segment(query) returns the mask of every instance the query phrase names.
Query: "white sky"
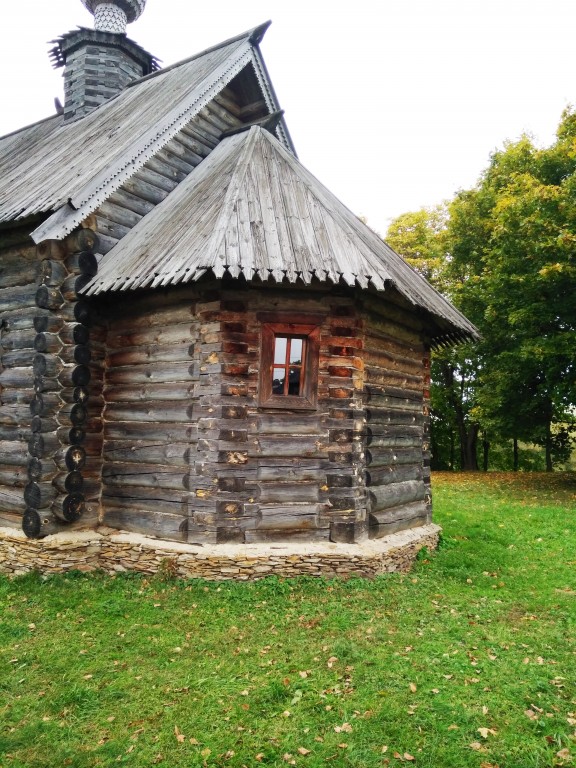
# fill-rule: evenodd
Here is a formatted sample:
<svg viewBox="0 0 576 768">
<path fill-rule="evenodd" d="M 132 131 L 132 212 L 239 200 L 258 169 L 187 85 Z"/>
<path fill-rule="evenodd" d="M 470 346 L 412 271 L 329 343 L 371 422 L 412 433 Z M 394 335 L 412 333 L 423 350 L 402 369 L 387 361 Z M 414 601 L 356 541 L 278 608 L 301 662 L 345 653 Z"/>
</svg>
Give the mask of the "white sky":
<svg viewBox="0 0 576 768">
<path fill-rule="evenodd" d="M 289 0 L 281 4 L 257 0 L 223 0 L 207 4 L 193 0 L 149 0 L 143 16 L 127 29 L 129 36 L 168 65 L 271 18 L 273 22 L 261 47 L 300 160 L 356 213 L 367 217 L 370 225 L 383 234 L 391 217 L 450 198 L 458 189 L 472 186 L 488 163 L 490 152 L 527 131 L 540 144 L 550 144 L 564 106 L 576 101 L 576 4 L 571 0 L 367 0 Z M 47 55 L 47 42 L 78 25 L 93 27 L 92 18 L 78 0 L 0 0 L 0 136 L 53 113 L 55 95 L 63 100 L 61 70 L 52 71 Z"/>
</svg>

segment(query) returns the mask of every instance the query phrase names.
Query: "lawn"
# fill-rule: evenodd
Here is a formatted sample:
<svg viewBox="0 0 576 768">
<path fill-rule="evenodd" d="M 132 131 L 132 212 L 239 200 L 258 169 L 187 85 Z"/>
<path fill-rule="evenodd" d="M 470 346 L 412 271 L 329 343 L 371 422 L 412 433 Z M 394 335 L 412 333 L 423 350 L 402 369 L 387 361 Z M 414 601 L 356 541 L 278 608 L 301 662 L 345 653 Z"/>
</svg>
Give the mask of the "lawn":
<svg viewBox="0 0 576 768">
<path fill-rule="evenodd" d="M 272 577 L 253 584 L 178 582 L 165 577 L 71 575 L 44 579 L 34 574 L 11 581 L 0 578 L 0 768 L 88 767 L 117 765 L 182 767 L 207 766 L 353 766 L 357 768 L 410 765 L 440 768 L 546 768 L 576 765 L 576 535 L 575 528 L 576 476 L 572 474 L 438 475 L 434 477 L 435 518 L 445 529 L 439 552 L 422 557 L 411 574 L 385 576 L 372 581 L 281 580 Z"/>
</svg>

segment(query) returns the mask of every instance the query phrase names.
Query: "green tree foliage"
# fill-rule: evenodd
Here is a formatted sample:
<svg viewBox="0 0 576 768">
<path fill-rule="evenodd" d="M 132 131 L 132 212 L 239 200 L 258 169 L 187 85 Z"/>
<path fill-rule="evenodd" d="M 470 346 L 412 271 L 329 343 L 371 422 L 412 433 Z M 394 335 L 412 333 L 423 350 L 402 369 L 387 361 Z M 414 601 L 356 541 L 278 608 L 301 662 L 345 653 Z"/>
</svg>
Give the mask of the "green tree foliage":
<svg viewBox="0 0 576 768">
<path fill-rule="evenodd" d="M 453 455 L 453 465 L 474 469 L 474 436 L 485 435 L 485 441 L 510 441 L 518 468 L 518 441 L 533 442 L 544 447 L 547 469 L 566 459 L 571 443 L 570 433 L 576 400 L 576 113 L 570 109 L 564 113 L 553 146 L 539 150 L 526 136 L 495 153 L 489 166 L 474 189 L 459 193 L 448 206 L 448 217 L 439 228 L 426 211 L 403 215 L 392 224 L 390 242 L 402 253 L 405 246 L 410 260 L 416 256 L 428 271 L 427 276 L 478 326 L 483 338 L 474 350 L 462 348 L 439 356 L 433 370 L 433 406 L 437 437 L 444 433 L 442 457 Z M 459 450 L 455 452 L 445 434 L 459 441 Z M 452 461 L 443 457 L 441 463 L 448 465 Z"/>
</svg>

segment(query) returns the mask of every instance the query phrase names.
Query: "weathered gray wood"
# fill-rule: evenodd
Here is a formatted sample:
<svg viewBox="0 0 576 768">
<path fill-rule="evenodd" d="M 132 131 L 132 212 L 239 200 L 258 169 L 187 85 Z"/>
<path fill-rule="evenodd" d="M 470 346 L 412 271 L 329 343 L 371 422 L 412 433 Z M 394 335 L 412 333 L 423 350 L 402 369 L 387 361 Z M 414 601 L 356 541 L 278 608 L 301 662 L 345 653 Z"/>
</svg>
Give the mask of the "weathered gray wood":
<svg viewBox="0 0 576 768">
<path fill-rule="evenodd" d="M 137 364 L 151 364 L 159 362 L 167 363 L 182 362 L 186 362 L 190 365 L 193 352 L 189 342 L 182 344 L 154 344 L 117 351 L 110 354 L 108 360 L 108 367 L 115 368 Z"/>
<path fill-rule="evenodd" d="M 13 512 L 22 514 L 25 508 L 25 504 L 23 496 L 23 489 L 11 487 L 4 485 L 0 485 L 0 509 L 4 512 Z"/>
<path fill-rule="evenodd" d="M 245 539 L 246 543 L 278 543 L 295 542 L 330 541 L 330 526 L 323 526 L 312 529 L 301 530 L 297 528 L 293 529 L 271 530 L 267 530 L 259 528 L 254 530 L 250 529 L 245 530 Z"/>
<path fill-rule="evenodd" d="M 249 452 L 251 456 L 268 457 L 276 456 L 289 457 L 299 457 L 310 458 L 321 457 L 326 454 L 327 446 L 327 440 L 324 440 L 320 437 L 305 435 L 278 435 L 273 437 L 265 435 L 260 435 L 256 440 L 249 442 Z"/>
<path fill-rule="evenodd" d="M 105 388 L 105 394 L 106 402 L 111 403 L 131 402 L 129 403 L 161 400 L 169 400 L 186 401 L 194 396 L 195 392 L 196 384 L 192 383 L 178 382 L 170 382 L 165 384 L 143 385 L 127 385 Z"/>
<path fill-rule="evenodd" d="M 11 466 L 26 466 L 28 458 L 28 451 L 27 444 L 21 441 L 12 441 L 0 440 L 0 467 Z"/>
<path fill-rule="evenodd" d="M 317 482 L 301 482 L 274 482 L 260 483 L 257 498 L 261 504 L 276 503 L 286 504 L 303 502 L 314 503 L 319 501 L 319 489 Z"/>
<path fill-rule="evenodd" d="M 189 464 L 190 443 L 157 442 L 131 441 L 114 441 L 107 439 L 104 448 L 104 459 L 115 462 L 141 463 L 143 462 L 149 465 L 164 465 L 172 468 L 179 467 L 186 470 Z"/>
<path fill-rule="evenodd" d="M 365 478 L 366 486 L 379 486 L 411 480 L 422 480 L 424 476 L 423 468 L 421 464 L 417 465 L 408 465 L 397 466 L 385 466 L 377 468 L 370 467 L 365 473 Z"/>
<path fill-rule="evenodd" d="M 188 517 L 165 511 L 165 512 L 144 509 L 138 506 L 124 508 L 113 504 L 109 502 L 105 507 L 104 523 L 108 526 L 122 530 L 153 536 L 159 539 L 188 541 Z M 215 533 L 211 537 L 207 535 L 206 540 L 212 539 L 215 541 Z"/>
<path fill-rule="evenodd" d="M 185 490 L 188 483 L 188 471 L 174 471 L 174 466 L 165 466 L 157 464 L 132 463 L 124 464 L 114 462 L 105 464 L 102 471 L 102 478 L 109 491 L 114 487 L 120 486 L 124 489 L 134 486 L 143 489 L 148 488 L 166 490 L 166 489 Z"/>
<path fill-rule="evenodd" d="M 23 496 L 26 506 L 36 509 L 44 509 L 49 508 L 56 497 L 57 492 L 54 486 L 51 482 L 33 481 L 29 481 L 26 485 Z"/>
<path fill-rule="evenodd" d="M 143 421 L 127 421 L 113 419 L 106 421 L 106 440 L 154 440 L 162 443 L 179 442 L 189 442 L 193 444 L 197 441 L 197 426 L 193 423 L 160 422 L 156 419 L 149 422 Z M 107 408 L 107 416 L 111 416 Z"/>
<path fill-rule="evenodd" d="M 194 325 L 193 327 L 190 307 L 173 308 L 170 312 L 164 312 L 152 317 L 148 314 L 145 319 L 147 327 L 142 327 L 142 320 L 133 318 L 128 315 L 122 324 L 121 330 L 110 332 L 107 339 L 107 347 L 112 350 L 123 350 L 129 348 L 142 348 L 150 345 L 191 344 L 196 341 L 197 333 Z"/>
<path fill-rule="evenodd" d="M 137 384 L 157 382 L 162 383 L 174 381 L 180 381 L 185 382 L 189 380 L 194 373 L 194 366 L 192 361 L 174 363 L 168 366 L 163 363 L 154 363 L 143 365 L 136 365 L 120 368 L 110 370 L 107 375 L 107 383 L 112 386 L 126 384 Z"/>
<path fill-rule="evenodd" d="M 281 505 L 276 506 L 268 505 L 260 507 L 260 518 L 257 524 L 257 530 L 284 530 L 289 529 L 300 530 L 312 530 L 319 527 L 319 515 L 323 509 L 322 505 L 301 503 L 299 504 Z"/>
<path fill-rule="evenodd" d="M 25 510 L 24 514 L 21 520 L 22 527 L 26 535 L 30 538 L 41 538 L 59 532 L 62 528 L 51 512 L 47 510 L 38 511 L 30 508 Z"/>
<path fill-rule="evenodd" d="M 28 482 L 28 474 L 25 466 L 6 466 L 6 462 L 0 462 L 0 486 L 4 485 L 9 487 L 22 489 Z"/>
<path fill-rule="evenodd" d="M 100 243 L 97 233 L 91 229 L 85 228 L 79 228 L 65 238 L 65 243 L 68 253 L 80 252 L 83 251 L 89 251 L 94 253 L 99 252 Z"/>
<path fill-rule="evenodd" d="M 23 349 L 29 349 L 33 348 L 35 336 L 36 335 L 32 327 L 21 330 L 4 330 L 1 339 L 1 346 L 4 351 Z"/>
<path fill-rule="evenodd" d="M 389 523 L 375 524 L 370 521 L 370 538 L 380 538 L 401 531 L 416 528 L 427 524 L 431 521 L 428 515 L 416 515 L 416 516 L 399 520 L 395 522 Z"/>
<path fill-rule="evenodd" d="M 416 480 L 409 480 L 403 482 L 380 486 L 374 486 L 370 487 L 369 495 L 371 503 L 371 511 L 374 512 L 423 500 L 426 495 L 426 487 L 422 481 Z"/>
<path fill-rule="evenodd" d="M 192 413 L 189 401 L 183 400 L 177 400 L 126 403 L 124 402 L 109 404 L 106 410 L 106 421 L 120 422 L 140 421 L 151 422 L 170 422 L 181 423 L 192 422 Z"/>
<path fill-rule="evenodd" d="M 365 452 L 365 462 L 369 469 L 385 466 L 392 466 L 406 464 L 421 464 L 423 456 L 422 448 L 399 448 L 395 449 L 381 448 L 374 451 L 367 449 Z"/>
</svg>

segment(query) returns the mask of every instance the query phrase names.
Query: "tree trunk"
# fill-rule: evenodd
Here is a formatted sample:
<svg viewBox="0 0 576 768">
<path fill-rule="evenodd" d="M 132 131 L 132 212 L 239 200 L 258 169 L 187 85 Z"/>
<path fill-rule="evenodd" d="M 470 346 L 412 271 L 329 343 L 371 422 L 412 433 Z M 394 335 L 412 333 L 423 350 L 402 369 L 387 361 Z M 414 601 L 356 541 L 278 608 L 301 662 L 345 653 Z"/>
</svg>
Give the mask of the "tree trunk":
<svg viewBox="0 0 576 768">
<path fill-rule="evenodd" d="M 518 441 L 517 437 L 513 437 L 513 471 L 518 473 L 519 467 L 519 452 Z"/>
<path fill-rule="evenodd" d="M 483 446 L 483 471 L 486 472 L 488 471 L 489 461 L 489 453 L 490 443 L 487 438 L 487 434 L 485 430 L 483 433 L 482 448 Z"/>
</svg>

